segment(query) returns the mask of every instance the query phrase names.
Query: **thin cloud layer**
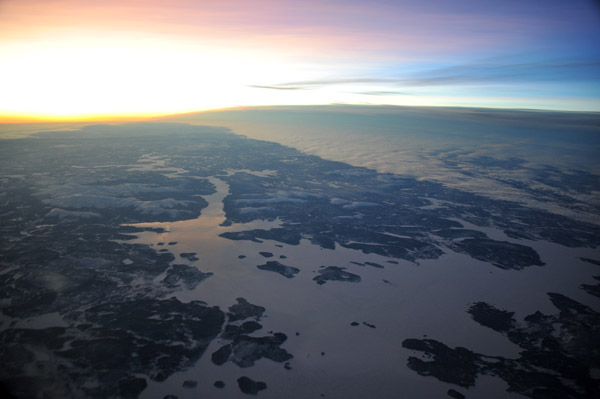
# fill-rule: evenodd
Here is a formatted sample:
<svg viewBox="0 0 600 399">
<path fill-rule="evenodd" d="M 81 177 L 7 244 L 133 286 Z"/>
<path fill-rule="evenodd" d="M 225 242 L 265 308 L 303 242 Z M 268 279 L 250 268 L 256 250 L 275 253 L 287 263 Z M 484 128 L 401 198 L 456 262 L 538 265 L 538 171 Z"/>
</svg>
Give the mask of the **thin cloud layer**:
<svg viewBox="0 0 600 399">
<path fill-rule="evenodd" d="M 430 70 L 406 76 L 388 77 L 373 77 L 338 78 L 288 82 L 266 86 L 255 85 L 251 87 L 283 90 L 288 89 L 299 89 L 351 84 L 380 84 L 413 87 L 439 86 L 469 84 L 540 81 L 592 81 L 600 78 L 600 60 L 594 59 L 586 60 L 570 60 L 523 62 L 513 62 L 491 61 L 460 65 Z"/>
</svg>

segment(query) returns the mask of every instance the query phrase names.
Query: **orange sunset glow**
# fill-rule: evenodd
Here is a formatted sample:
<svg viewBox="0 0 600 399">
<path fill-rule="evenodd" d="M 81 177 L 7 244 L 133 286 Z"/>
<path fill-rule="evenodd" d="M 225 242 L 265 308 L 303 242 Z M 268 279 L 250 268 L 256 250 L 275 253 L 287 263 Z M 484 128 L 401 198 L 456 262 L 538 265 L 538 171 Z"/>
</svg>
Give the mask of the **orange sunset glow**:
<svg viewBox="0 0 600 399">
<path fill-rule="evenodd" d="M 51 120 L 99 120 L 109 118 L 139 118 L 244 105 L 361 104 L 468 106 L 578 110 L 599 110 L 597 56 L 590 39 L 598 30 L 596 14 L 591 13 L 585 2 L 567 11 L 574 21 L 567 28 L 557 15 L 540 15 L 536 7 L 525 7 L 523 15 L 515 15 L 492 7 L 456 8 L 434 2 L 420 7 L 415 2 L 299 1 L 138 1 L 9 0 L 0 2 L 0 119 L 6 121 L 34 119 Z M 532 65 L 525 71 L 523 63 Z"/>
</svg>

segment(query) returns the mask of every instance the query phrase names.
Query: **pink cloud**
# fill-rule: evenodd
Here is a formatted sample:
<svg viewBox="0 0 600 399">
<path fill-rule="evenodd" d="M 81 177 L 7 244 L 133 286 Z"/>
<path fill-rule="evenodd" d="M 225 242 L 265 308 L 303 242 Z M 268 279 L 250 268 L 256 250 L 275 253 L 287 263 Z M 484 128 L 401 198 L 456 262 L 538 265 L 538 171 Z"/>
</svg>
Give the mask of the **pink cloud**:
<svg viewBox="0 0 600 399">
<path fill-rule="evenodd" d="M 521 14 L 515 11 L 515 3 L 507 7 L 507 13 L 502 7 L 484 6 L 479 3 L 418 2 L 414 1 L 302 0 L 223 0 L 219 1 L 165 0 L 94 0 L 82 2 L 77 0 L 6 0 L 0 3 L 0 32 L 5 40 L 12 38 L 25 40 L 57 34 L 67 35 L 86 30 L 96 35 L 109 34 L 146 38 L 156 36 L 172 40 L 219 47 L 226 51 L 230 48 L 265 51 L 278 55 L 296 57 L 300 60 L 322 60 L 335 58 L 342 61 L 378 61 L 429 60 L 450 55 L 454 56 L 521 51 L 518 49 L 535 47 L 540 43 L 551 43 L 557 32 L 565 31 L 568 19 L 540 14 L 531 9 Z M 580 15 L 587 24 L 591 18 L 573 6 L 573 15 Z"/>
</svg>

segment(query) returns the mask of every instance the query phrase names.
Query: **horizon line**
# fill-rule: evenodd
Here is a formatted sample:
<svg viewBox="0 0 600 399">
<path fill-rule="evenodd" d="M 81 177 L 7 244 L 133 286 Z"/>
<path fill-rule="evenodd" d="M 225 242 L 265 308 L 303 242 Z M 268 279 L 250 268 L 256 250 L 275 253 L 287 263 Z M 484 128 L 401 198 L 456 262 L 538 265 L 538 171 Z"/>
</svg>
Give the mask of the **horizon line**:
<svg viewBox="0 0 600 399">
<path fill-rule="evenodd" d="M 545 108 L 534 108 L 487 106 L 457 105 L 411 105 L 377 104 L 337 103 L 327 104 L 309 104 L 245 105 L 170 113 L 111 114 L 58 116 L 0 113 L 0 124 L 56 123 L 74 123 L 139 122 L 160 120 L 165 118 L 184 117 L 188 115 L 204 113 L 235 111 L 306 108 L 327 108 L 336 107 L 359 108 L 418 109 L 424 110 L 428 109 L 443 110 L 493 110 L 504 111 L 558 113 L 581 114 L 600 114 L 600 110 L 572 110 Z"/>
</svg>

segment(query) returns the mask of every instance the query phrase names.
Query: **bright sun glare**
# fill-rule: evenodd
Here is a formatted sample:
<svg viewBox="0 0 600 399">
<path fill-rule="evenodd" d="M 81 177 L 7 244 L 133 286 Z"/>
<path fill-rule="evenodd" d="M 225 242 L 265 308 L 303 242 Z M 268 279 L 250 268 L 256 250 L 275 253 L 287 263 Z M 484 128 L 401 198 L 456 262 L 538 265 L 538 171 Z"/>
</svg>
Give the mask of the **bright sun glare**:
<svg viewBox="0 0 600 399">
<path fill-rule="evenodd" d="M 150 115 L 176 113 L 243 105 L 266 104 L 280 100 L 287 94 L 281 91 L 251 89 L 251 85 L 257 82 L 285 80 L 283 73 L 288 74 L 298 68 L 256 51 L 251 53 L 242 49 L 236 51 L 182 44 L 157 40 L 94 40 L 80 38 L 73 40 L 47 40 L 28 47 L 12 48 L 12 54 L 4 54 L 0 69 L 1 76 L 5 76 L 4 91 L 13 95 L 0 98 L 0 110 L 16 115 L 34 115 L 40 118 L 73 119 L 105 115 Z M 310 103 L 310 99 L 296 93 L 293 103 Z"/>
</svg>

